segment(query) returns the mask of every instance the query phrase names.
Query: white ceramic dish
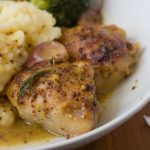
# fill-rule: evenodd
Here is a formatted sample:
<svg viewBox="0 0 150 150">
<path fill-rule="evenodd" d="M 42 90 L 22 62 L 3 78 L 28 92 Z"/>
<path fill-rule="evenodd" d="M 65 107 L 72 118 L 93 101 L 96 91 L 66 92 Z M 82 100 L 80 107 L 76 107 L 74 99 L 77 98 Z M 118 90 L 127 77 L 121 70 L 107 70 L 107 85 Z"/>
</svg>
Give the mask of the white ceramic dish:
<svg viewBox="0 0 150 150">
<path fill-rule="evenodd" d="M 28 145 L 22 145 L 18 147 L 12 147 L 8 149 L 29 150 L 56 149 L 60 150 L 67 149 L 74 149 L 82 145 L 86 144 L 95 140 L 101 137 L 120 125 L 140 110 L 149 102 L 150 94 L 150 82 L 149 78 L 150 74 L 150 41 L 149 43 L 150 37 L 150 19 L 148 19 L 150 12 L 150 0 L 105 0 L 103 9 L 104 23 L 107 24 L 116 24 L 122 27 L 127 31 L 130 38 L 137 41 L 140 41 L 144 50 L 140 60 L 139 65 L 135 74 L 134 74 L 120 85 L 118 89 L 113 93 L 113 95 L 109 101 L 100 121 L 98 127 L 94 130 L 83 135 L 73 138 L 69 140 L 65 140 L 64 138 L 57 138 L 44 143 L 36 143 Z M 132 88 L 135 83 L 137 88 L 133 91 Z M 137 83 L 134 82 L 137 80 Z"/>
</svg>

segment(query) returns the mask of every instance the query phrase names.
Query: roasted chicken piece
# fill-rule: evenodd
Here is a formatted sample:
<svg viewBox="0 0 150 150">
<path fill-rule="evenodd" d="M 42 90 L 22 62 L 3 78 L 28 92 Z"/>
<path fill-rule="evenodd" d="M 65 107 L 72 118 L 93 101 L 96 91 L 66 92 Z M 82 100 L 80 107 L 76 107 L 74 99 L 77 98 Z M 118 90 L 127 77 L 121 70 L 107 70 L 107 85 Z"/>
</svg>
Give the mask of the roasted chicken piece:
<svg viewBox="0 0 150 150">
<path fill-rule="evenodd" d="M 25 65 L 26 67 L 30 67 L 36 63 L 40 62 L 44 60 L 48 60 L 54 58 L 55 60 L 55 62 L 64 62 L 68 60 L 68 53 L 66 49 L 63 44 L 60 43 L 55 41 L 48 41 L 46 42 L 45 42 L 35 47 L 29 57 Z"/>
<path fill-rule="evenodd" d="M 87 62 L 80 61 L 73 63 L 64 63 L 56 64 L 52 61 L 44 61 L 33 65 L 29 70 L 29 68 L 23 71 L 16 75 L 16 76 L 10 84 L 7 91 L 7 95 L 10 100 L 12 105 L 16 107 L 18 111 L 20 116 L 26 121 L 32 123 L 38 123 L 44 128 L 54 133 L 71 137 L 82 134 L 93 129 L 96 125 L 99 115 L 100 111 L 99 106 L 96 100 L 95 93 L 95 87 L 93 78 L 94 74 L 92 66 Z"/>
<path fill-rule="evenodd" d="M 94 10 L 96 9 L 88 9 L 88 10 L 84 12 L 81 16 L 78 21 L 78 25 L 81 26 L 85 26 L 90 27 L 91 26 L 95 27 L 95 25 L 100 25 L 102 22 L 102 15 L 100 10 L 102 9 Z"/>
<path fill-rule="evenodd" d="M 131 74 L 133 69 L 133 66 L 136 64 L 139 52 L 139 47 L 135 44 L 133 44 L 127 40 L 127 38 L 126 34 L 123 30 L 118 27 L 113 25 L 111 26 L 99 26 L 95 25 L 95 27 L 90 27 L 80 26 L 69 29 L 65 29 L 63 32 L 62 41 L 66 47 L 69 53 L 72 62 L 79 60 L 83 60 L 87 61 L 91 63 L 94 69 L 95 73 L 95 79 L 96 89 L 98 93 L 103 94 L 107 92 L 112 89 L 115 85 L 125 77 Z"/>
</svg>

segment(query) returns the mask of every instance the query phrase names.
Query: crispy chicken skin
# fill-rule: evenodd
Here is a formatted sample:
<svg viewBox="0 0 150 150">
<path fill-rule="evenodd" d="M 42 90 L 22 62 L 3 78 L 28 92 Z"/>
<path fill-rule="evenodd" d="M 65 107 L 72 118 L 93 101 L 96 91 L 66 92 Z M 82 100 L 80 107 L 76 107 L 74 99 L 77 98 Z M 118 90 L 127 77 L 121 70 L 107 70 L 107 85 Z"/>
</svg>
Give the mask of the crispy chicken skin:
<svg viewBox="0 0 150 150">
<path fill-rule="evenodd" d="M 33 123 L 37 123 L 48 130 L 56 134 L 65 135 L 70 137 L 82 134 L 93 129 L 96 125 L 100 111 L 99 106 L 96 100 L 95 93 L 95 87 L 93 78 L 94 74 L 93 68 L 90 64 L 86 62 L 80 61 L 73 63 L 65 63 L 55 64 L 49 61 L 44 61 L 34 65 L 29 69 L 23 71 L 16 75 L 16 76 L 10 84 L 7 91 L 7 95 L 12 103 L 17 109 L 21 117 L 28 122 Z"/>
<path fill-rule="evenodd" d="M 118 27 L 114 25 L 110 26 L 105 26 L 95 25 L 95 27 L 90 27 L 80 26 L 69 29 L 65 29 L 63 32 L 62 41 L 66 47 L 68 51 L 71 58 L 72 63 L 73 62 L 77 60 L 85 60 L 91 63 L 94 69 L 95 75 L 95 79 L 96 89 L 98 93 L 103 94 L 107 92 L 111 89 L 120 81 L 125 77 L 129 75 L 132 71 L 134 64 L 136 64 L 137 58 L 139 53 L 138 50 L 137 45 L 135 45 L 131 43 L 127 40 L 126 34 L 123 30 Z"/>
</svg>

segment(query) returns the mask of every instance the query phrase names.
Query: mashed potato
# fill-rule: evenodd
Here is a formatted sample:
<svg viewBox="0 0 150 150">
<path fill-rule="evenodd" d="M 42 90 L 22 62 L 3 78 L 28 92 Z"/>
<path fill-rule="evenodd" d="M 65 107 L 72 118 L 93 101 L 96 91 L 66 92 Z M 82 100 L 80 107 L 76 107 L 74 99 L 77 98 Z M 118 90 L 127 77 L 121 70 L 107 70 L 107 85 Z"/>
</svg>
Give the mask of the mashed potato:
<svg viewBox="0 0 150 150">
<path fill-rule="evenodd" d="M 60 37 L 61 36 L 61 32 L 60 28 L 54 26 L 56 22 L 55 18 L 49 13 L 43 10 L 41 10 L 37 8 L 32 4 L 28 2 L 22 2 L 4 1 L 0 1 L 0 33 L 11 33 L 20 30 L 24 32 L 26 37 L 26 41 L 28 45 L 32 45 L 35 46 L 41 43 L 49 40 L 53 40 Z"/>
<path fill-rule="evenodd" d="M 7 101 L 8 100 L 4 98 L 0 98 L 0 128 L 2 125 L 2 127 L 6 126 L 4 127 L 8 127 L 12 125 L 13 125 L 13 124 L 15 120 L 15 112 L 13 108 Z"/>
<path fill-rule="evenodd" d="M 27 52 L 25 48 L 26 46 L 24 33 L 22 31 L 18 31 L 10 35 L 0 34 L 0 91 L 2 91 L 4 87 L 13 75 L 19 70 L 21 66 L 25 61 L 27 57 Z"/>
<path fill-rule="evenodd" d="M 0 93 L 4 88 L 5 86 L 13 75 L 19 70 L 22 64 L 26 61 L 28 53 L 28 49 L 48 40 L 53 40 L 60 37 L 61 36 L 61 32 L 60 28 L 56 27 L 54 27 L 56 21 L 55 20 L 52 15 L 45 11 L 43 11 L 35 7 L 35 6 L 28 2 L 22 2 L 4 1 L 0 1 Z"/>
</svg>

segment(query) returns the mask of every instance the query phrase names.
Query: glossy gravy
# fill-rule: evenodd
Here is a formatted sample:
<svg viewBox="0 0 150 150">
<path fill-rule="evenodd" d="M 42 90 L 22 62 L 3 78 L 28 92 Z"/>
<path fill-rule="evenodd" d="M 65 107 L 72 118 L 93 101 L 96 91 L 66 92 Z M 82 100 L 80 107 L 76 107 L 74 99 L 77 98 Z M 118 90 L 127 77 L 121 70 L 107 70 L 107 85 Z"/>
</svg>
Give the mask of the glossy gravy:
<svg viewBox="0 0 150 150">
<path fill-rule="evenodd" d="M 48 132 L 37 125 L 31 125 L 26 123 L 21 119 L 17 120 L 13 126 L 9 127 L 0 127 L 0 146 L 4 147 L 8 147 L 18 145 L 31 143 L 36 142 L 48 141 L 56 136 Z M 109 100 L 112 95 L 112 92 L 108 93 L 109 94 L 98 96 L 97 94 L 98 100 L 101 103 L 102 109 L 105 109 L 107 105 L 107 101 Z"/>
<path fill-rule="evenodd" d="M 34 125 L 26 124 L 23 120 L 19 119 L 20 120 L 17 120 L 13 126 L 9 127 L 0 127 L 0 147 L 8 147 L 16 145 L 26 144 L 41 141 L 45 141 L 55 137 L 54 135 L 49 133 L 45 130 L 36 125 Z"/>
</svg>

